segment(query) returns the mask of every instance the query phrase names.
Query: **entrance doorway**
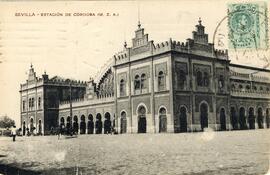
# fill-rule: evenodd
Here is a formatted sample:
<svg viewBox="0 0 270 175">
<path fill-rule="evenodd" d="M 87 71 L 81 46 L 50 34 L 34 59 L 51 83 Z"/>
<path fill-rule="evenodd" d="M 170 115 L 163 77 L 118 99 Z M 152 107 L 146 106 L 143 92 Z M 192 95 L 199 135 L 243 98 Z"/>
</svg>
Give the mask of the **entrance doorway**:
<svg viewBox="0 0 270 175">
<path fill-rule="evenodd" d="M 179 123 L 180 125 L 180 132 L 187 132 L 187 117 L 186 113 L 187 111 L 185 107 L 183 105 L 180 109 Z"/>
<path fill-rule="evenodd" d="M 204 128 L 208 128 L 208 105 L 206 103 L 202 103 L 200 107 L 200 117 L 201 129 L 204 130 Z"/>
<path fill-rule="evenodd" d="M 121 114 L 120 125 L 120 131 L 121 135 L 122 133 L 126 133 L 127 131 L 127 124 L 126 113 L 124 110 Z"/>
<path fill-rule="evenodd" d="M 249 115 L 248 119 L 249 125 L 249 129 L 255 129 L 255 122 L 254 109 L 253 108 L 249 108 Z"/>
<path fill-rule="evenodd" d="M 140 106 L 138 110 L 138 133 L 146 133 L 147 129 L 147 125 L 146 114 L 146 110 L 144 106 Z"/>
<path fill-rule="evenodd" d="M 167 132 L 167 123 L 166 110 L 165 108 L 161 108 L 159 111 L 159 130 L 160 134 L 162 132 Z"/>
<path fill-rule="evenodd" d="M 226 129 L 226 117 L 225 110 L 223 107 L 220 111 L 220 127 L 221 131 L 225 131 Z"/>
</svg>

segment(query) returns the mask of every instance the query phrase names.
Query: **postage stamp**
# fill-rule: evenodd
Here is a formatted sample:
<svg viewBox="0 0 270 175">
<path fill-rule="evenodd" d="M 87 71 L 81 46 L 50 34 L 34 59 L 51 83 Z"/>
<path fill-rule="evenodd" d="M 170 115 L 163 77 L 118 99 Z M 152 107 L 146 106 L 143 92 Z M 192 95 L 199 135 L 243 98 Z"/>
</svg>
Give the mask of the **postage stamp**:
<svg viewBox="0 0 270 175">
<path fill-rule="evenodd" d="M 229 49 L 268 49 L 268 27 L 267 6 L 265 2 L 257 2 L 255 3 L 240 3 L 228 4 L 228 27 Z"/>
</svg>

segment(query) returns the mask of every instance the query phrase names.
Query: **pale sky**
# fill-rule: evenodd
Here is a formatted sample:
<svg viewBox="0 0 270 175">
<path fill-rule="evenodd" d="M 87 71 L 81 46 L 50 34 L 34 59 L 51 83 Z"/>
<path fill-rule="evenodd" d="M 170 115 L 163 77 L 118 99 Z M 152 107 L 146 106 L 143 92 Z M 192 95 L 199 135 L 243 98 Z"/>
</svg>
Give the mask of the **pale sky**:
<svg viewBox="0 0 270 175">
<path fill-rule="evenodd" d="M 213 34 L 218 24 L 226 15 L 228 2 L 224 1 L 206 0 L 199 0 L 183 1 L 138 1 L 90 2 L 81 1 L 75 2 L 0 2 L 0 112 L 0 116 L 6 114 L 19 122 L 20 116 L 20 94 L 19 96 L 20 83 L 24 83 L 27 78 L 27 74 L 31 61 L 39 77 L 46 70 L 47 74 L 51 77 L 55 75 L 87 81 L 90 76 L 95 76 L 97 71 L 116 53 L 122 50 L 124 41 L 127 41 L 128 47 L 131 46 L 131 40 L 134 36 L 134 32 L 137 28 L 138 18 L 139 15 L 142 26 L 149 35 L 149 39 L 157 43 L 171 39 L 183 42 L 192 36 L 192 32 L 198 22 L 200 16 L 202 20 L 202 24 L 206 27 L 206 31 L 209 35 L 209 42 L 212 42 Z M 73 16 L 74 13 L 114 13 L 118 14 L 118 16 L 87 16 L 83 17 Z M 72 16 L 37 16 L 37 14 L 44 13 L 58 13 L 71 13 Z M 35 13 L 36 16 L 15 16 L 15 13 Z M 226 20 L 222 26 L 226 28 Z"/>
</svg>

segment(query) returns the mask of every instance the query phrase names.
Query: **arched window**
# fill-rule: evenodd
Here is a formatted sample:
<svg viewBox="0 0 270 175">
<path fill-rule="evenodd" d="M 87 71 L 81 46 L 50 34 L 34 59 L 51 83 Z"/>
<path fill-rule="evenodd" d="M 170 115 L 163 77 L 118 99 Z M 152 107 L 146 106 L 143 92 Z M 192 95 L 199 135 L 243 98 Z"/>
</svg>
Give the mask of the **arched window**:
<svg viewBox="0 0 270 175">
<path fill-rule="evenodd" d="M 23 101 L 22 110 L 25 111 L 25 101 Z"/>
<path fill-rule="evenodd" d="M 147 75 L 143 74 L 141 76 L 141 88 L 144 89 L 147 87 L 146 84 L 146 76 Z"/>
<path fill-rule="evenodd" d="M 261 85 L 260 87 L 260 91 L 263 91 L 263 87 Z"/>
<path fill-rule="evenodd" d="M 203 85 L 202 74 L 200 71 L 198 71 L 196 76 L 197 80 L 197 84 L 198 86 L 202 86 Z"/>
<path fill-rule="evenodd" d="M 235 89 L 235 85 L 233 83 L 231 86 L 231 89 Z"/>
<path fill-rule="evenodd" d="M 41 97 L 39 97 L 38 100 L 38 107 L 40 110 L 41 106 Z"/>
<path fill-rule="evenodd" d="M 218 84 L 219 88 L 223 88 L 224 86 L 224 76 L 222 75 L 219 76 Z"/>
<path fill-rule="evenodd" d="M 248 85 L 246 85 L 246 89 L 249 90 L 250 90 L 250 86 Z"/>
<path fill-rule="evenodd" d="M 241 91 L 243 88 L 243 87 L 240 83 L 239 88 Z"/>
<path fill-rule="evenodd" d="M 29 109 L 31 109 L 32 102 L 32 98 L 29 98 Z"/>
<path fill-rule="evenodd" d="M 253 86 L 253 90 L 256 91 L 257 89 L 257 87 L 255 86 Z"/>
<path fill-rule="evenodd" d="M 159 91 L 164 90 L 165 90 L 165 76 L 163 72 L 161 70 L 158 75 L 158 87 Z"/>
<path fill-rule="evenodd" d="M 121 79 L 120 84 L 120 96 L 125 96 L 126 94 L 126 84 L 124 79 Z"/>
<path fill-rule="evenodd" d="M 32 101 L 32 105 L 30 106 L 34 107 L 35 99 L 33 97 L 31 103 Z"/>
<path fill-rule="evenodd" d="M 139 90 L 141 85 L 140 78 L 140 76 L 138 75 L 135 76 L 134 86 L 135 90 Z"/>
<path fill-rule="evenodd" d="M 206 87 L 208 87 L 209 83 L 209 76 L 207 72 L 204 72 L 203 85 Z"/>
<path fill-rule="evenodd" d="M 179 74 L 177 78 L 178 82 L 176 83 L 178 83 L 178 87 L 181 89 L 183 89 L 185 84 L 186 79 L 186 75 L 184 71 L 182 69 L 181 71 L 180 69 Z"/>
</svg>

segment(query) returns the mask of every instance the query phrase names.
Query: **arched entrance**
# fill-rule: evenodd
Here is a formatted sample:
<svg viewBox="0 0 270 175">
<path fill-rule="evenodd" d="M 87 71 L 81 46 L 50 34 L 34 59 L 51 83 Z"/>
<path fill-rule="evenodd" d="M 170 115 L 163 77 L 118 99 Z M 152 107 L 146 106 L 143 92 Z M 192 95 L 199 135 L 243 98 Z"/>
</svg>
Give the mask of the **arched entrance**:
<svg viewBox="0 0 270 175">
<path fill-rule="evenodd" d="M 72 132 L 71 133 L 72 129 L 72 124 L 71 117 L 69 116 L 67 117 L 66 130 L 67 134 L 71 134 Z"/>
<path fill-rule="evenodd" d="M 88 118 L 88 122 L 87 127 L 88 125 L 88 131 L 87 129 L 88 133 L 89 134 L 93 134 L 94 132 L 94 125 L 93 118 L 92 114 L 89 114 Z"/>
<path fill-rule="evenodd" d="M 74 121 L 73 124 L 73 130 L 74 134 L 78 134 L 79 127 L 78 122 L 78 118 L 75 114 L 73 121 Z"/>
<path fill-rule="evenodd" d="M 34 121 L 32 117 L 30 120 L 30 133 L 32 134 L 35 128 L 34 127 Z"/>
<path fill-rule="evenodd" d="M 231 107 L 230 112 L 230 118 L 232 127 L 234 130 L 238 129 L 238 122 L 236 114 L 236 110 L 235 107 Z"/>
<path fill-rule="evenodd" d="M 23 135 L 27 134 L 26 133 L 26 124 L 24 120 L 23 125 Z"/>
<path fill-rule="evenodd" d="M 99 112 L 96 116 L 96 120 L 95 124 L 96 134 L 101 134 L 102 132 L 102 118 L 100 113 Z"/>
<path fill-rule="evenodd" d="M 180 108 L 179 122 L 180 128 L 180 132 L 187 132 L 187 116 L 186 111 L 187 113 L 186 107 L 183 106 L 181 107 Z"/>
<path fill-rule="evenodd" d="M 60 121 L 60 125 L 65 125 L 65 121 L 64 117 L 61 117 Z"/>
<path fill-rule="evenodd" d="M 246 108 L 242 107 L 239 109 L 239 119 L 240 129 L 242 130 L 247 128 L 246 124 L 245 109 Z"/>
<path fill-rule="evenodd" d="M 263 125 L 264 121 L 263 116 L 263 112 L 262 108 L 258 108 L 258 117 L 257 115 L 258 128 L 261 129 L 265 127 Z"/>
<path fill-rule="evenodd" d="M 112 125 L 111 120 L 110 113 L 108 112 L 105 113 L 104 129 L 104 134 L 112 133 L 111 132 L 111 126 L 112 128 L 111 123 Z"/>
<path fill-rule="evenodd" d="M 86 127 L 85 116 L 83 115 L 81 116 L 80 129 L 80 134 L 85 134 L 86 132 Z"/>
<path fill-rule="evenodd" d="M 42 122 L 43 121 L 39 120 L 38 125 L 38 135 L 42 135 Z"/>
<path fill-rule="evenodd" d="M 269 128 L 270 126 L 270 115 L 269 117 L 270 113 L 269 115 L 269 109 L 266 109 L 266 127 Z"/>
<path fill-rule="evenodd" d="M 225 109 L 223 108 L 221 108 L 220 113 L 220 127 L 221 131 L 225 131 L 226 129 L 226 118 Z"/>
<path fill-rule="evenodd" d="M 248 123 L 249 121 L 249 129 L 255 129 L 255 119 L 254 112 L 254 108 L 250 107 L 249 110 Z"/>
<path fill-rule="evenodd" d="M 146 114 L 146 110 L 144 106 L 140 106 L 138 109 L 138 133 L 146 133 L 147 129 L 147 125 Z"/>
<path fill-rule="evenodd" d="M 204 128 L 208 128 L 208 105 L 206 103 L 202 103 L 200 107 L 200 117 L 201 129 L 204 130 Z"/>
<path fill-rule="evenodd" d="M 127 124 L 126 113 L 124 110 L 122 113 L 121 111 L 120 117 L 121 115 L 120 122 L 120 133 L 126 133 L 127 131 Z"/>
<path fill-rule="evenodd" d="M 167 132 L 167 120 L 166 113 L 166 109 L 162 107 L 161 109 L 160 107 L 159 114 L 159 130 L 160 134 L 162 132 Z"/>
</svg>

